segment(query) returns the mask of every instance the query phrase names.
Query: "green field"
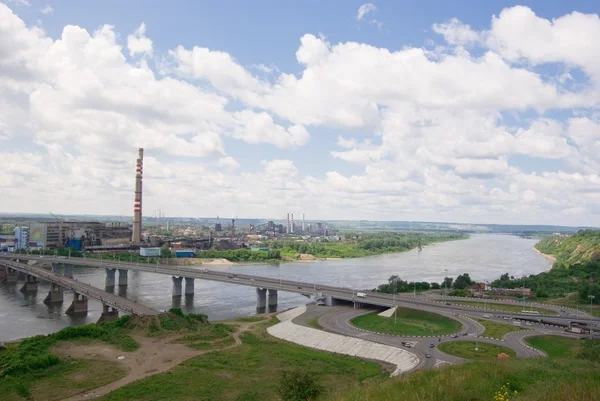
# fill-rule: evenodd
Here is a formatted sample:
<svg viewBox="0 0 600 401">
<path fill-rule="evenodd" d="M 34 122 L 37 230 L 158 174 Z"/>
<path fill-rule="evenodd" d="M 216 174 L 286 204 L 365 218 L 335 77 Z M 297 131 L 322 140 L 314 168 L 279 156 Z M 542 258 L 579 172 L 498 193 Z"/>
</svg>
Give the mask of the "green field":
<svg viewBox="0 0 600 401">
<path fill-rule="evenodd" d="M 528 330 L 523 327 L 510 324 L 505 324 L 492 321 L 484 319 L 475 319 L 485 327 L 484 333 L 480 333 L 480 336 L 491 337 L 491 338 L 502 339 L 504 335 L 505 335 L 511 332 Z"/>
<path fill-rule="evenodd" d="M 467 301 L 454 301 L 450 300 L 447 302 L 455 305 L 470 306 L 470 307 L 477 306 L 481 308 L 485 306 L 489 309 L 501 310 L 505 311 L 516 312 L 520 312 L 523 310 L 533 310 L 538 311 L 540 314 L 555 315 L 559 314 L 555 311 L 543 308 L 533 307 L 526 303 L 513 305 L 505 304 L 497 304 L 489 303 L 485 304 L 483 301 L 479 302 Z"/>
<path fill-rule="evenodd" d="M 529 337 L 524 340 L 533 347 L 541 350 L 547 353 L 549 357 L 562 358 L 568 358 L 576 356 L 582 348 L 582 340 L 574 338 L 570 338 L 550 335 L 548 336 L 541 336 Z"/>
<path fill-rule="evenodd" d="M 579 360 L 519 359 L 503 360 L 486 362 L 482 361 L 430 370 L 423 370 L 389 380 L 384 380 L 354 389 L 344 389 L 335 396 L 325 400 L 330 401 L 493 401 L 495 394 L 505 385 L 511 395 L 508 399 L 512 401 L 593 401 L 599 399 L 600 389 L 600 370 L 595 363 Z"/>
<path fill-rule="evenodd" d="M 359 360 L 355 358 L 318 351 L 273 339 L 264 332 L 264 323 L 261 329 L 253 333 L 246 333 L 241 336 L 242 346 L 225 351 L 195 357 L 186 361 L 169 372 L 149 377 L 121 388 L 99 399 L 103 401 L 214 400 L 248 401 L 277 400 L 276 391 L 282 371 L 304 368 L 318 374 L 320 379 L 330 392 L 355 386 L 370 378 L 383 378 L 382 369 L 378 364 Z"/>
<path fill-rule="evenodd" d="M 479 342 L 477 351 L 475 351 L 476 342 L 466 341 L 453 341 L 451 342 L 446 342 L 438 344 L 438 349 L 443 352 L 457 357 L 476 360 L 489 360 L 496 359 L 496 356 L 501 353 L 505 353 L 511 357 L 516 357 L 516 353 L 512 349 L 497 345 L 483 342 Z"/>
<path fill-rule="evenodd" d="M 356 327 L 366 330 L 390 334 L 415 335 L 446 335 L 456 333 L 460 331 L 462 327 L 461 323 L 453 319 L 440 315 L 434 313 L 407 308 L 397 308 L 396 315 L 396 320 L 393 316 L 389 318 L 378 316 L 379 311 L 355 317 L 351 322 Z"/>
</svg>

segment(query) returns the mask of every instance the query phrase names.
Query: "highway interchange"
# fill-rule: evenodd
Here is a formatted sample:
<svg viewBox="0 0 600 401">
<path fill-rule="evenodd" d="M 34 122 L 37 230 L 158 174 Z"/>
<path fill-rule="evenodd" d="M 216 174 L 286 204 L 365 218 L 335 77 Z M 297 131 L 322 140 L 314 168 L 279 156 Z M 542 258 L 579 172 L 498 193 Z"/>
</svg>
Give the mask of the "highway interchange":
<svg viewBox="0 0 600 401">
<path fill-rule="evenodd" d="M 489 320 L 510 324 L 506 319 L 516 319 L 524 317 L 517 312 L 493 310 L 493 306 L 507 301 L 486 300 L 486 309 L 447 303 L 445 298 L 439 295 L 420 296 L 396 295 L 360 290 L 362 296 L 356 295 L 358 290 L 282 279 L 241 274 L 195 267 L 118 262 L 97 259 L 42 257 L 35 255 L 0 255 L 0 256 L 5 259 L 17 259 L 114 269 L 134 270 L 180 277 L 188 277 L 254 287 L 273 289 L 311 296 L 326 296 L 345 301 L 360 307 L 328 307 L 311 305 L 305 314 L 294 319 L 294 323 L 303 324 L 311 317 L 318 317 L 319 324 L 324 330 L 344 335 L 402 348 L 407 342 L 414 346 L 407 351 L 413 352 L 418 356 L 420 361 L 417 368 L 432 368 L 444 363 L 461 363 L 461 359 L 443 353 L 437 349 L 438 339 L 444 341 L 480 341 L 508 347 L 514 350 L 518 357 L 527 358 L 542 357 L 544 354 L 525 345 L 524 338 L 528 336 L 548 334 L 578 338 L 582 336 L 566 333 L 562 327 L 533 323 L 526 327 L 532 331 L 520 331 L 507 334 L 503 341 L 485 338 L 484 327 L 470 318 L 482 319 L 485 314 Z M 466 334 L 453 339 L 449 336 L 437 337 L 404 337 L 381 334 L 359 330 L 351 325 L 350 320 L 358 315 L 370 312 L 368 308 L 394 306 L 412 308 L 436 313 L 447 316 L 459 321 L 463 326 L 461 332 Z M 600 319 L 592 317 L 584 312 L 552 305 L 538 304 L 537 307 L 555 311 L 556 315 L 536 315 L 547 323 L 568 324 L 571 320 L 589 324 L 600 329 Z M 91 287 L 94 299 L 103 295 L 94 293 L 104 291 Z M 65 285 L 82 284 L 67 278 L 61 278 L 74 283 L 60 283 Z M 451 302 L 461 302 L 453 297 Z M 148 314 L 157 313 L 149 309 Z M 430 354 L 430 358 L 425 357 L 426 352 Z M 434 348 L 430 348 L 429 344 L 435 344 Z"/>
</svg>

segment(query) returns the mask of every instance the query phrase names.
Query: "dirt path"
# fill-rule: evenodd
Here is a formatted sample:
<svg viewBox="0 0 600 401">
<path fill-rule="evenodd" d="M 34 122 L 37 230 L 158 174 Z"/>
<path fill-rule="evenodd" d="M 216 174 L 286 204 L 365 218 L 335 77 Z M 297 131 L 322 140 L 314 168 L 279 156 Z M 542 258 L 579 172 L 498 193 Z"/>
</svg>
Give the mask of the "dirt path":
<svg viewBox="0 0 600 401">
<path fill-rule="evenodd" d="M 254 325 L 263 321 L 248 323 L 242 323 L 232 335 L 235 343 L 222 348 L 205 350 L 194 350 L 183 344 L 174 343 L 177 337 L 155 339 L 141 336 L 135 336 L 135 340 L 141 345 L 137 351 L 129 353 L 120 351 L 105 343 L 98 343 L 84 346 L 66 342 L 61 343 L 53 349 L 59 356 L 86 359 L 106 359 L 120 362 L 128 372 L 123 378 L 98 388 L 77 394 L 62 401 L 77 401 L 93 399 L 104 395 L 135 381 L 169 370 L 186 360 L 192 357 L 209 353 L 231 349 L 242 345 L 240 335 Z"/>
</svg>

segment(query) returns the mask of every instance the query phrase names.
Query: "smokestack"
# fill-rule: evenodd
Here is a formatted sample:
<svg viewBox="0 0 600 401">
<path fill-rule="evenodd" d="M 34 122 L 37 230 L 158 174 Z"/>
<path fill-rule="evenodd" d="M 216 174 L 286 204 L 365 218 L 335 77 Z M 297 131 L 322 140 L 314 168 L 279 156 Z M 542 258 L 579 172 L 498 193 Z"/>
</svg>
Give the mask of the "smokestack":
<svg viewBox="0 0 600 401">
<path fill-rule="evenodd" d="M 142 223 L 142 184 L 143 162 L 143 148 L 138 148 L 138 157 L 136 163 L 135 197 L 134 200 L 134 208 L 133 225 L 132 242 L 138 244 L 141 242 Z"/>
<path fill-rule="evenodd" d="M 305 215 L 303 212 L 302 219 L 302 231 L 305 232 Z"/>
<path fill-rule="evenodd" d="M 294 231 L 294 221 L 293 214 L 291 214 L 291 233 L 295 232 Z"/>
<path fill-rule="evenodd" d="M 290 215 L 288 212 L 287 216 L 286 231 L 286 233 L 290 233 Z"/>
</svg>

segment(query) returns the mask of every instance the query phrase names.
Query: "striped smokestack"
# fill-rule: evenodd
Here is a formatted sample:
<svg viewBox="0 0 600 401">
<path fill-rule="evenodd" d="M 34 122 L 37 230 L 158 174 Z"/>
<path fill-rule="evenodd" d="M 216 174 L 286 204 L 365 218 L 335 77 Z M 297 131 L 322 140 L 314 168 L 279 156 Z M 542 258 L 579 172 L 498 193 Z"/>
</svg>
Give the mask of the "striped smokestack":
<svg viewBox="0 0 600 401">
<path fill-rule="evenodd" d="M 134 202 L 133 230 L 132 237 L 132 242 L 138 244 L 141 242 L 142 225 L 142 186 L 143 164 L 143 148 L 138 148 L 138 157 L 136 163 L 135 195 Z"/>
</svg>

